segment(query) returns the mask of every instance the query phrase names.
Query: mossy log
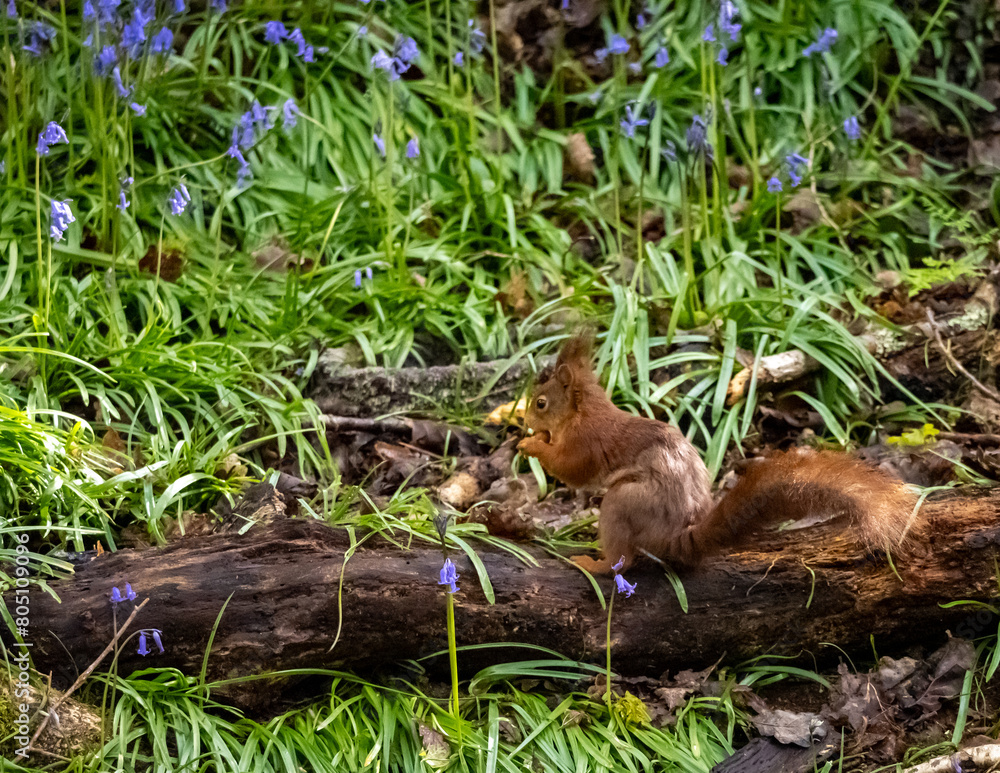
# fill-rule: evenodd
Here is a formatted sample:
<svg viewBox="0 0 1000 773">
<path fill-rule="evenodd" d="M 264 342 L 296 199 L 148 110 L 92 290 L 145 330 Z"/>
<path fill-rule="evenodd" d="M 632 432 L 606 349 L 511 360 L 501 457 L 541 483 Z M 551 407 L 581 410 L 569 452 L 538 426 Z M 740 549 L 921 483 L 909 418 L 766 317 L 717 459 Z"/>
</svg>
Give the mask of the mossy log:
<svg viewBox="0 0 1000 773">
<path fill-rule="evenodd" d="M 345 532 L 314 520 L 279 518 L 241 533 L 231 532 L 184 538 L 166 547 L 108 553 L 78 568 L 73 578 L 51 583 L 62 603 L 37 589 L 32 592 L 30 639 L 36 669 L 53 673 L 56 686 L 69 681 L 95 658 L 113 634 L 109 589 L 129 583 L 148 603 L 136 625 L 163 630 L 164 654 L 142 658 L 133 646 L 121 656 L 120 672 L 153 665 L 173 666 L 191 674 L 199 672 L 212 627 L 221 615 L 208 665 L 209 677 L 233 677 L 283 669 L 320 667 L 362 670 L 429 656 L 446 648 L 445 596 L 437 581 L 443 558 L 440 549 L 416 543 L 407 550 L 375 538 L 365 541 L 345 560 L 350 542 Z M 893 562 L 863 553 L 836 523 L 760 535 L 752 548 L 714 559 L 682 575 L 689 611 L 683 612 L 672 586 L 655 566 L 628 572 L 637 589 L 634 596 L 616 600 L 613 624 L 613 665 L 622 673 L 658 675 L 666 669 L 701 668 L 720 659 L 735 663 L 760 656 L 827 656 L 901 653 L 921 644 L 936 647 L 950 631 L 966 638 L 984 633 L 989 618 L 967 608 L 942 608 L 942 603 L 962 599 L 988 600 L 996 595 L 995 562 L 1000 530 L 1000 494 L 977 492 L 923 504 L 922 531 L 909 555 L 896 555 Z M 461 576 L 455 617 L 459 644 L 498 644 L 460 655 L 464 672 L 524 654 L 503 644 L 526 643 L 552 648 L 572 658 L 603 663 L 606 613 L 586 574 L 530 545 L 536 564 L 526 564 L 509 552 L 476 544 L 496 598 L 490 603 L 467 556 L 452 553 Z M 431 671 L 446 666 L 438 656 L 424 662 Z M 598 578 L 605 595 L 613 585 L 609 578 Z"/>
</svg>

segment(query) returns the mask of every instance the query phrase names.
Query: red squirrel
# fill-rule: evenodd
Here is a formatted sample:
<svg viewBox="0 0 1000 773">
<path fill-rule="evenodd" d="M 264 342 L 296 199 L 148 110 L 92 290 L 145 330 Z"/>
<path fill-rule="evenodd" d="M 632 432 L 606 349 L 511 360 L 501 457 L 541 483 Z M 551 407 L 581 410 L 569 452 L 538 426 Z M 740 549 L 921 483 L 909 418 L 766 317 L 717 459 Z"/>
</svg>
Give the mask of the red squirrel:
<svg viewBox="0 0 1000 773">
<path fill-rule="evenodd" d="M 868 548 L 884 548 L 900 544 L 907 532 L 917 497 L 900 481 L 847 455 L 829 451 L 792 451 L 776 454 L 751 467 L 717 504 L 713 504 L 707 468 L 694 447 L 677 427 L 620 410 L 608 399 L 591 367 L 592 338 L 584 333 L 566 341 L 551 372 L 543 371 L 526 410 L 526 426 L 534 432 L 520 441 L 518 448 L 524 455 L 536 457 L 546 471 L 572 487 L 605 491 L 599 519 L 599 541 L 605 557 L 602 561 L 577 556 L 577 563 L 593 571 L 605 572 L 623 555 L 626 568 L 643 556 L 683 565 L 695 565 L 700 559 L 733 544 L 756 527 L 769 522 L 828 513 L 846 514 L 859 540 Z"/>
</svg>

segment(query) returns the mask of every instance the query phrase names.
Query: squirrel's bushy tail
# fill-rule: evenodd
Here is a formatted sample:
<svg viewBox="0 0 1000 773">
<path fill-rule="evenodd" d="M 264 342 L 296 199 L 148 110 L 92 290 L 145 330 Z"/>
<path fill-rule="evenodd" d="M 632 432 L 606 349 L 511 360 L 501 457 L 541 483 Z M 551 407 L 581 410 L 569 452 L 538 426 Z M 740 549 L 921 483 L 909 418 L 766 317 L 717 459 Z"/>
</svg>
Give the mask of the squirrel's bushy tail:
<svg viewBox="0 0 1000 773">
<path fill-rule="evenodd" d="M 829 451 L 819 452 L 796 450 L 773 455 L 750 467 L 716 505 L 711 512 L 688 531 L 681 552 L 697 556 L 709 554 L 740 541 L 742 537 L 769 523 L 826 515 L 847 517 L 856 538 L 868 549 L 897 549 L 905 540 L 915 513 L 916 497 L 906 485 L 882 471 L 845 454 Z"/>
</svg>

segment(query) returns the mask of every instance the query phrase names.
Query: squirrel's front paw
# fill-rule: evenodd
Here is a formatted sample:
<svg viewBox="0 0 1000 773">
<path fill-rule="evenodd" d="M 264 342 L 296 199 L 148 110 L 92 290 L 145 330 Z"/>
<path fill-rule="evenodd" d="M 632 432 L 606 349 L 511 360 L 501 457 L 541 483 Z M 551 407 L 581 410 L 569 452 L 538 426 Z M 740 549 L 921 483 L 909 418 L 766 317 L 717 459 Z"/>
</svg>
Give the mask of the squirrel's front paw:
<svg viewBox="0 0 1000 773">
<path fill-rule="evenodd" d="M 607 574 L 612 572 L 612 566 L 609 560 L 605 558 L 598 560 L 589 556 L 580 555 L 576 556 L 571 556 L 571 560 L 579 567 L 592 574 Z"/>
<path fill-rule="evenodd" d="M 547 437 L 549 433 L 543 433 L 530 436 L 524 438 L 518 443 L 517 448 L 520 452 L 528 456 L 537 456 L 545 445 L 547 445 L 545 437 Z"/>
</svg>

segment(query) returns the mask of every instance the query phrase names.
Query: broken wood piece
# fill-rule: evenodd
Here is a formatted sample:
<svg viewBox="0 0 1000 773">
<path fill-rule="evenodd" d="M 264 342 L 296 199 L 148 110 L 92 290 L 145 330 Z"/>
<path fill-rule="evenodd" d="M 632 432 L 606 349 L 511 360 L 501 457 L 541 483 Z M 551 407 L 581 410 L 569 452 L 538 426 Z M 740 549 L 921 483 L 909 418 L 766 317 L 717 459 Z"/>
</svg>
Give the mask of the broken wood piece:
<svg viewBox="0 0 1000 773">
<path fill-rule="evenodd" d="M 996 765 L 1000 765 L 1000 744 L 985 744 L 985 745 L 973 747 L 905 769 L 904 773 L 955 773 L 955 771 L 976 770 L 994 770 Z"/>
<path fill-rule="evenodd" d="M 62 602 L 43 592 L 34 593 L 30 634 L 36 668 L 66 685 L 94 660 L 113 635 L 108 590 L 127 581 L 148 604 L 135 624 L 161 630 L 166 653 L 144 659 L 129 650 L 121 653 L 121 673 L 154 664 L 199 673 L 208 636 L 228 598 L 208 662 L 209 678 L 234 677 L 292 668 L 368 668 L 428 657 L 446 649 L 445 598 L 437 581 L 443 557 L 434 537 L 425 542 L 397 533 L 353 543 L 349 533 L 316 520 L 284 518 L 246 531 L 185 538 L 164 547 L 109 553 L 78 568 L 74 577 L 49 583 Z M 656 567 L 636 568 L 627 579 L 638 586 L 634 597 L 615 603 L 613 665 L 621 673 L 642 674 L 704 666 L 723 656 L 730 664 L 762 655 L 802 657 L 804 652 L 834 660 L 843 652 L 867 657 L 875 646 L 881 654 L 944 641 L 946 629 L 969 639 L 985 631 L 974 610 L 941 606 L 956 599 L 988 601 L 995 595 L 994 556 L 1000 537 L 1000 493 L 968 497 L 951 495 L 922 507 L 923 533 L 909 556 L 894 556 L 895 571 L 883 558 L 867 557 L 837 523 L 759 535 L 753 549 L 714 559 L 682 576 L 689 612 L 682 612 L 670 583 Z M 606 613 L 586 575 L 538 547 L 520 545 L 529 558 L 469 539 L 489 577 L 496 602 L 488 602 L 472 562 L 456 547 L 449 552 L 461 576 L 456 602 L 457 637 L 461 645 L 495 644 L 463 653 L 458 662 L 466 675 L 517 654 L 504 644 L 532 644 L 552 649 L 574 659 L 603 663 Z M 231 699 L 247 706 L 280 698 L 280 686 L 264 691 L 256 686 Z M 446 660 L 438 656 L 421 662 L 430 671 L 446 669 Z M 609 577 L 596 578 L 606 597 L 615 586 Z"/>
</svg>

